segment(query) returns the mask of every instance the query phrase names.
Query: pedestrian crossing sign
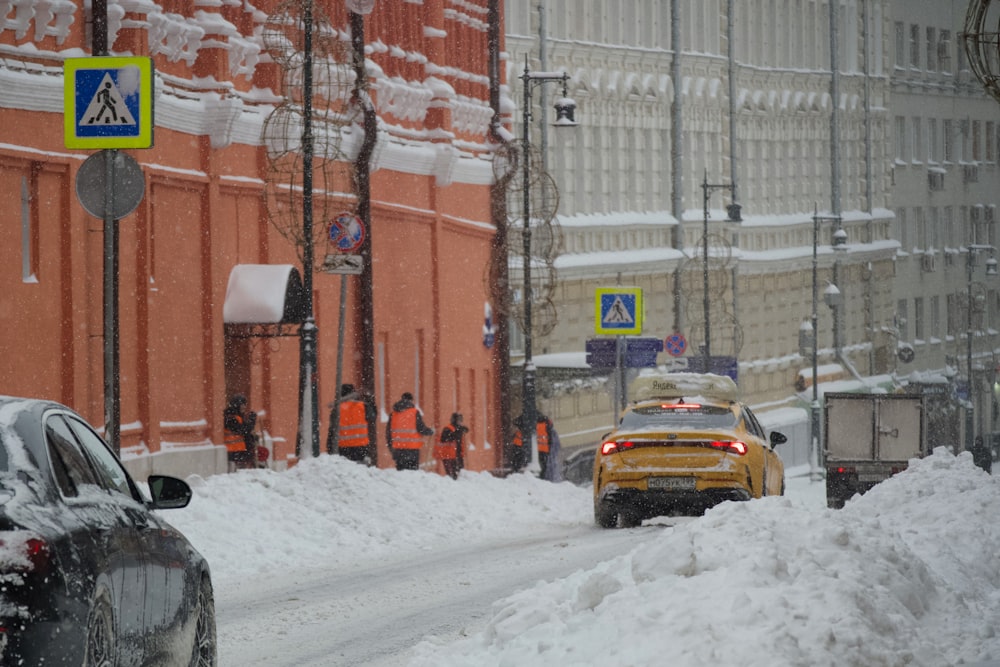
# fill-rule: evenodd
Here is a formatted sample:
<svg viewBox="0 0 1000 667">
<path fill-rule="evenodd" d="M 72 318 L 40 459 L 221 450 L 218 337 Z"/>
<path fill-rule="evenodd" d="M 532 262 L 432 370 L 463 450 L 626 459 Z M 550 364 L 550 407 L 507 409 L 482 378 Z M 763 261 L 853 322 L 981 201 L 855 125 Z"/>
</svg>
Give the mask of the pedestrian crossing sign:
<svg viewBox="0 0 1000 667">
<path fill-rule="evenodd" d="M 153 61 L 147 57 L 88 57 L 65 59 L 64 66 L 64 138 L 66 148 L 100 149 L 149 148 L 153 143 Z"/>
<path fill-rule="evenodd" d="M 597 334 L 628 335 L 638 335 L 642 333 L 642 288 L 634 287 L 616 287 L 612 288 L 597 288 L 595 296 L 595 330 Z"/>
</svg>

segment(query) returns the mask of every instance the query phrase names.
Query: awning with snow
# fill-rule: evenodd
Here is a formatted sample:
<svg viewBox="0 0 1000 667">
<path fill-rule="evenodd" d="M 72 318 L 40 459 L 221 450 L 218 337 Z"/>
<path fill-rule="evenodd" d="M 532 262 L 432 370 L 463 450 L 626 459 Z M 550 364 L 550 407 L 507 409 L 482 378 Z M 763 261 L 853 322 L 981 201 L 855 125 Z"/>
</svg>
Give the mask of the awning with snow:
<svg viewBox="0 0 1000 667">
<path fill-rule="evenodd" d="M 304 319 L 304 299 L 302 279 L 297 268 L 291 265 L 240 264 L 233 267 L 229 279 L 223 310 L 223 320 L 225 324 L 280 324 L 301 323 Z"/>
</svg>

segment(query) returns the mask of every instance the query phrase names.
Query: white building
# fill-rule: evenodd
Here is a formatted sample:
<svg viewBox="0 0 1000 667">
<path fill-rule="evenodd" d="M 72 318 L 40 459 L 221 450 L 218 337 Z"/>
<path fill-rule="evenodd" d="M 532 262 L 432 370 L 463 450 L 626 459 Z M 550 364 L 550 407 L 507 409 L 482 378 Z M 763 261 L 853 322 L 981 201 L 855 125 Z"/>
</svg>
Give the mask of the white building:
<svg viewBox="0 0 1000 667">
<path fill-rule="evenodd" d="M 995 288 L 982 288 L 984 249 L 970 291 L 966 279 L 967 244 L 995 245 L 994 212 L 1000 191 L 997 162 L 1000 109 L 967 70 L 960 39 L 967 2 L 898 0 L 742 0 L 638 0 L 615 4 L 596 0 L 509 0 L 505 6 L 510 94 L 520 105 L 525 57 L 531 70 L 569 73 L 568 95 L 576 101 L 577 128 L 541 131 L 537 107 L 531 140 L 546 147 L 547 168 L 558 186 L 564 250 L 556 262 L 556 325 L 550 335 L 533 338 L 533 354 L 574 353 L 582 365 L 586 339 L 594 337 L 594 293 L 597 286 L 642 286 L 645 303 L 644 336 L 685 335 L 689 356 L 697 357 L 709 329 L 710 354 L 737 358 L 739 383 L 746 397 L 766 415 L 769 408 L 795 408 L 772 415 L 792 431 L 805 433 L 813 366 L 811 351 L 799 347 L 799 330 L 810 324 L 816 302 L 818 379 L 878 382 L 964 373 L 966 294 L 973 291 L 974 358 L 990 368 L 997 343 L 988 316 L 997 309 Z M 573 443 L 591 442 L 613 421 L 613 411 L 587 397 L 545 396 L 540 402 Z M 835 311 L 823 302 L 829 283 L 838 287 L 844 304 Z M 533 103 L 561 95 L 557 85 L 534 86 Z M 847 242 L 834 251 L 833 235 L 842 228 Z M 708 228 L 709 252 L 705 259 L 702 231 Z M 512 351 L 516 357 L 521 337 L 513 336 Z M 818 280 L 814 297 L 814 249 Z"/>
</svg>

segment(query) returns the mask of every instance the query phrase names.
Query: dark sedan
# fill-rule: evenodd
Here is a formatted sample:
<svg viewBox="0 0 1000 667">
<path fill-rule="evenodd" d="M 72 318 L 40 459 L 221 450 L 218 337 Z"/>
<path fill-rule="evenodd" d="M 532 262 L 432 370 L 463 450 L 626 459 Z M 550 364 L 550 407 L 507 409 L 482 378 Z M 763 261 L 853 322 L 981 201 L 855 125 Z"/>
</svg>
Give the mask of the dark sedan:
<svg viewBox="0 0 1000 667">
<path fill-rule="evenodd" d="M 188 484 L 176 478 L 153 475 L 148 480 L 150 500 L 144 496 L 105 442 L 81 416 L 65 406 L 50 401 L 0 396 L 0 664 L 102 667 L 216 665 L 216 642 L 213 594 L 208 564 L 180 533 L 153 511 L 186 506 L 192 496 Z"/>
</svg>

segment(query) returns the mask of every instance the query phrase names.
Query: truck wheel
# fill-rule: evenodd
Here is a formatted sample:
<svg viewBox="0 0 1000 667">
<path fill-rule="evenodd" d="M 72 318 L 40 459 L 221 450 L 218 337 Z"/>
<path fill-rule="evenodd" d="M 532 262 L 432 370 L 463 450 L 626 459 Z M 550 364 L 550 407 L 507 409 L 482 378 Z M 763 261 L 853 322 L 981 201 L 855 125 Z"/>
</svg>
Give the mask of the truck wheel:
<svg viewBox="0 0 1000 667">
<path fill-rule="evenodd" d="M 598 526 L 605 528 L 613 528 L 618 526 L 618 513 L 612 505 L 606 501 L 599 501 L 595 508 L 595 520 Z"/>
</svg>

